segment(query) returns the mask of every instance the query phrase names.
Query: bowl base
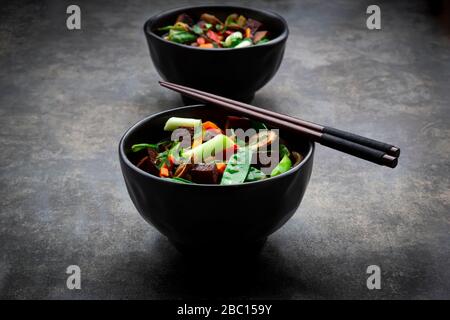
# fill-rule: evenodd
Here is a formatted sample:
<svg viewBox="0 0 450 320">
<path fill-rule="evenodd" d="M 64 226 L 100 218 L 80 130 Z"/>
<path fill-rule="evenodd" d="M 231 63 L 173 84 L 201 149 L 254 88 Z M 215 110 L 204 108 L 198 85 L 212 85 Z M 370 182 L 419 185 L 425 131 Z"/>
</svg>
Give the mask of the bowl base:
<svg viewBox="0 0 450 320">
<path fill-rule="evenodd" d="M 170 239 L 169 240 L 180 253 L 187 256 L 198 256 L 210 259 L 211 258 L 221 259 L 222 258 L 237 257 L 241 256 L 258 255 L 261 251 L 267 241 L 267 237 L 254 242 L 231 244 L 199 245 L 187 245 L 174 241 Z"/>
<path fill-rule="evenodd" d="M 228 98 L 245 103 L 251 103 L 255 96 L 255 93 L 252 93 L 252 94 L 244 96 L 225 96 L 224 94 L 224 97 Z M 199 103 L 199 101 L 185 96 L 183 95 L 181 95 L 182 100 L 185 106 L 186 105 L 194 105 Z"/>
</svg>

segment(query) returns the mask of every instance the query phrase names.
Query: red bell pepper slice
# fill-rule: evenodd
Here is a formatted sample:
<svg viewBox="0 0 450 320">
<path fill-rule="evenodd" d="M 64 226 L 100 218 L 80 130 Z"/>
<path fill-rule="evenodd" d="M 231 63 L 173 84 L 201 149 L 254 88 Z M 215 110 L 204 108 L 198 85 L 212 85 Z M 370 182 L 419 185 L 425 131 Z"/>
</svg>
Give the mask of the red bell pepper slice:
<svg viewBox="0 0 450 320">
<path fill-rule="evenodd" d="M 217 43 L 220 43 L 221 39 L 219 38 L 221 38 L 218 34 L 211 30 L 208 30 L 207 32 L 207 36 L 212 40 Z"/>
</svg>

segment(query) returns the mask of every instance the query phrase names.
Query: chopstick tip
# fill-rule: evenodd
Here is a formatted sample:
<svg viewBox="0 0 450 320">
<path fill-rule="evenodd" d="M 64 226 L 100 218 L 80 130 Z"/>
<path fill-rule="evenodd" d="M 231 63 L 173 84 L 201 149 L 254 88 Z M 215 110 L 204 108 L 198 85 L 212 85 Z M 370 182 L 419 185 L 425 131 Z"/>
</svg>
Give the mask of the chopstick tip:
<svg viewBox="0 0 450 320">
<path fill-rule="evenodd" d="M 384 165 L 391 168 L 395 168 L 398 164 L 398 158 L 396 157 L 391 156 L 387 154 L 385 154 L 382 158 L 383 162 L 383 166 Z"/>
<path fill-rule="evenodd" d="M 400 153 L 400 148 L 394 146 L 393 145 L 390 149 L 392 155 L 396 157 L 399 157 Z"/>
</svg>

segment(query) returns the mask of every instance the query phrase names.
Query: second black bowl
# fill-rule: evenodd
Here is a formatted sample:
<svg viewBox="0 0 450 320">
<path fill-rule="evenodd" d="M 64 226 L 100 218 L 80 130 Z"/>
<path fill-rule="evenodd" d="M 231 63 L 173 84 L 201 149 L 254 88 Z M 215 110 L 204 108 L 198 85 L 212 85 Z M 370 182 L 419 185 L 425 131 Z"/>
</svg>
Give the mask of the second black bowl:
<svg viewBox="0 0 450 320">
<path fill-rule="evenodd" d="M 173 9 L 154 16 L 145 23 L 144 29 L 150 53 L 154 66 L 164 80 L 214 93 L 234 99 L 246 102 L 250 102 L 253 98 L 256 91 L 263 87 L 275 74 L 279 68 L 284 54 L 285 46 L 288 35 L 288 27 L 286 22 L 282 17 L 275 13 L 267 11 L 236 6 L 199 6 Z M 222 49 L 204 49 L 176 43 L 168 41 L 162 38 L 158 28 L 173 24 L 180 13 L 187 13 L 195 19 L 199 18 L 202 13 L 211 13 L 223 21 L 230 13 L 237 13 L 262 22 L 264 29 L 270 32 L 270 41 L 264 44 L 244 48 Z"/>
</svg>

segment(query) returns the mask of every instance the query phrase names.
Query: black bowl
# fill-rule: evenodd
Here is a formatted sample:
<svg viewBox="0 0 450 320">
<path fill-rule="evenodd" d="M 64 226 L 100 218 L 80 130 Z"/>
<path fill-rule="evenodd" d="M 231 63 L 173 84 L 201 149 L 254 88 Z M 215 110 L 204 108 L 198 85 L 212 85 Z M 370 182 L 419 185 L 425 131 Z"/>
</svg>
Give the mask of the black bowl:
<svg viewBox="0 0 450 320">
<path fill-rule="evenodd" d="M 154 16 L 145 23 L 144 29 L 151 57 L 156 69 L 163 79 L 179 84 L 214 93 L 241 101 L 249 102 L 253 99 L 255 92 L 264 86 L 275 74 L 279 68 L 282 60 L 288 35 L 288 27 L 286 22 L 282 17 L 275 13 L 263 10 L 234 6 L 199 6 L 173 9 Z M 213 14 L 223 21 L 228 15 L 235 12 L 262 22 L 265 30 L 269 30 L 271 41 L 264 44 L 244 48 L 228 49 L 223 48 L 211 49 L 204 49 L 171 42 L 162 38 L 161 33 L 157 29 L 164 26 L 173 24 L 180 13 L 186 13 L 197 19 L 205 12 Z"/>
<path fill-rule="evenodd" d="M 281 227 L 297 210 L 308 184 L 313 167 L 314 144 L 281 131 L 282 138 L 287 141 L 291 149 L 299 152 L 304 156 L 304 160 L 292 170 L 278 176 L 262 181 L 233 185 L 186 184 L 169 181 L 149 174 L 136 167 L 129 159 L 131 145 L 144 142 L 155 143 L 169 135 L 162 130 L 167 119 L 174 116 L 207 119 L 222 125 L 227 112 L 213 106 L 197 105 L 173 109 L 155 114 L 142 120 L 126 131 L 119 144 L 119 153 L 121 168 L 129 194 L 139 213 L 151 224 L 179 248 L 190 249 L 199 252 L 237 252 L 258 247 L 272 233 Z"/>
</svg>

